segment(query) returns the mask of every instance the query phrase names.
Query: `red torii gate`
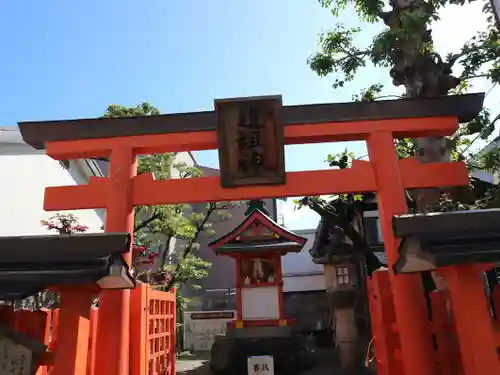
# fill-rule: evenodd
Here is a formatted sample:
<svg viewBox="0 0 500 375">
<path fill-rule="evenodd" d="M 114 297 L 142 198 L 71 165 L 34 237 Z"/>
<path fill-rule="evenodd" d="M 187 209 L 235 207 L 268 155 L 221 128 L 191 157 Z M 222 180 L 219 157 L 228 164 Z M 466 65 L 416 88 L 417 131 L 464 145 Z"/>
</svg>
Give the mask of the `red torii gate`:
<svg viewBox="0 0 500 375">
<path fill-rule="evenodd" d="M 205 177 L 190 179 L 154 180 L 151 174 L 136 175 L 136 155 L 143 154 L 217 149 L 215 113 L 211 112 L 116 119 L 104 118 L 100 119 L 19 123 L 20 129 L 26 142 L 40 149 L 45 147 L 49 156 L 57 160 L 84 158 L 110 157 L 110 177 L 92 178 L 88 185 L 55 187 L 47 187 L 45 195 L 44 208 L 49 211 L 100 208 L 106 208 L 106 231 L 118 232 L 132 231 L 134 205 L 170 204 L 328 194 L 351 192 L 376 192 L 385 247 L 391 267 L 398 257 L 397 241 L 392 232 L 391 221 L 393 216 L 407 212 L 405 189 L 468 185 L 468 173 L 464 163 L 437 163 L 421 164 L 414 158 L 398 160 L 393 139 L 451 135 L 457 130 L 459 121 L 469 121 L 476 116 L 482 106 L 484 94 L 470 95 L 412 100 L 385 101 L 369 103 L 349 103 L 283 107 L 285 144 L 297 144 L 361 140 L 366 140 L 370 161 L 355 161 L 350 169 L 292 172 L 288 172 L 286 185 L 256 186 L 227 189 L 221 187 L 219 177 Z M 406 375 L 435 374 L 435 355 L 429 329 L 423 289 L 418 275 L 395 275 L 390 271 L 392 289 Z M 128 375 L 129 321 L 129 291 L 106 291 L 101 294 L 100 313 L 113 318 L 113 325 L 98 326 L 99 344 L 96 355 L 96 375 Z M 57 374 L 66 375 L 73 374 L 84 375 L 79 369 L 79 353 L 74 353 L 65 360 L 59 355 Z M 84 340 L 77 330 L 65 332 L 64 346 L 61 338 L 62 351 L 77 347 L 76 343 Z M 482 359 L 487 363 L 491 360 L 486 356 Z"/>
</svg>

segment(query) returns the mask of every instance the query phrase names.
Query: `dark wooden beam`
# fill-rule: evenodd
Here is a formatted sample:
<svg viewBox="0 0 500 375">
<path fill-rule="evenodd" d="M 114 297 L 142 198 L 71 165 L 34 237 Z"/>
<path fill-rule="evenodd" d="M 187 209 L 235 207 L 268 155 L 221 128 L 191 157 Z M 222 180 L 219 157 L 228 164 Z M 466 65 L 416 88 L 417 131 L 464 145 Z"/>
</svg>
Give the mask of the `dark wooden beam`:
<svg viewBox="0 0 500 375">
<path fill-rule="evenodd" d="M 479 233 L 498 230 L 500 227 L 500 209 L 489 209 L 485 210 L 470 210 L 447 212 L 408 214 L 396 216 L 392 219 L 393 231 L 396 237 L 402 238 L 408 236 L 414 235 L 431 236 L 439 236 L 443 233 L 451 233 L 463 235 Z"/>
<path fill-rule="evenodd" d="M 85 261 L 108 256 L 114 253 L 124 253 L 130 250 L 131 235 L 128 233 L 92 233 L 90 234 L 76 234 L 65 236 L 53 235 L 0 237 L 0 264 L 6 265 L 12 263 L 31 263 L 35 264 L 47 262 L 50 263 L 52 258 L 62 262 L 67 261 L 78 260 Z"/>
<path fill-rule="evenodd" d="M 457 117 L 460 122 L 466 122 L 472 120 L 482 108 L 484 99 L 484 93 L 455 96 L 446 96 L 434 98 L 387 100 L 372 102 L 356 102 L 304 105 L 283 106 L 282 114 L 284 125 L 315 124 L 341 122 L 354 122 L 402 118 Z M 90 119 L 26 122 L 19 122 L 19 127 L 25 142 L 37 149 L 44 149 L 47 142 L 131 136 L 136 135 L 141 135 L 206 131 L 215 131 L 217 127 L 217 119 L 214 111 L 173 114 L 154 116 L 119 118 L 98 118 Z"/>
</svg>

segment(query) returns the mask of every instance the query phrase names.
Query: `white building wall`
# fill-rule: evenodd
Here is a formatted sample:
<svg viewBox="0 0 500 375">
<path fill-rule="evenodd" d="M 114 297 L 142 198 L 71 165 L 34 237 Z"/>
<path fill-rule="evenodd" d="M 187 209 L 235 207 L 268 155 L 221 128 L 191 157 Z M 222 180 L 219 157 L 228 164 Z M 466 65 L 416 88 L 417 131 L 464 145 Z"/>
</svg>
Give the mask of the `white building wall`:
<svg viewBox="0 0 500 375">
<path fill-rule="evenodd" d="M 72 163 L 69 170 L 65 170 L 58 161 L 51 159 L 42 152 L 34 150 L 26 144 L 14 144 L 0 143 L 0 169 L 2 176 L 0 186 L 0 236 L 11 236 L 45 234 L 51 233 L 44 227 L 39 222 L 50 217 L 56 213 L 43 211 L 44 187 L 51 186 L 78 185 L 87 182 L 87 178 L 77 163 Z M 103 211 L 87 210 L 79 210 L 71 212 L 79 219 L 80 223 L 89 227 L 89 232 L 100 232 L 103 224 Z"/>
<path fill-rule="evenodd" d="M 180 152 L 175 155 L 175 156 L 173 164 L 174 166 L 177 164 L 183 164 L 188 167 L 194 167 L 195 165 L 195 161 L 191 153 L 189 152 Z M 171 177 L 174 178 L 180 178 L 180 175 L 178 169 L 174 167 L 171 171 Z"/>
<path fill-rule="evenodd" d="M 188 167 L 195 167 L 195 160 L 190 152 L 181 152 L 176 154 L 173 163 L 173 167 L 171 170 L 171 178 L 180 178 L 180 174 L 179 170 L 174 166 L 177 164 L 182 164 Z M 169 253 L 181 253 L 183 248 L 187 243 L 187 241 L 172 238 L 170 242 Z M 159 245 L 164 249 L 166 245 L 166 236 L 160 235 L 161 240 Z M 189 215 L 190 208 L 186 208 L 185 215 Z"/>
<path fill-rule="evenodd" d="M 293 231 L 298 235 L 307 238 L 307 242 L 299 253 L 289 253 L 282 257 L 283 285 L 284 292 L 293 292 L 312 291 L 325 290 L 325 283 L 323 266 L 318 264 L 313 263 L 309 251 L 313 246 L 316 229 L 304 230 Z"/>
</svg>

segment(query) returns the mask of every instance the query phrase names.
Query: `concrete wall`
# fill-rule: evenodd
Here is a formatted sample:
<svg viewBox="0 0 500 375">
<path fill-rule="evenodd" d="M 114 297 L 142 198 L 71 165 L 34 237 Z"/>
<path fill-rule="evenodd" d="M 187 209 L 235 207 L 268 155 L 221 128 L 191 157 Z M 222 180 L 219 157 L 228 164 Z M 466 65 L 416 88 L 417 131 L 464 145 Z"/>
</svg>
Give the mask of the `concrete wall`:
<svg viewBox="0 0 500 375">
<path fill-rule="evenodd" d="M 309 251 L 313 246 L 316 229 L 310 229 L 306 230 L 298 230 L 293 232 L 308 239 L 300 253 L 290 253 L 282 258 L 283 282 L 283 289 L 285 293 L 290 292 L 316 291 L 325 289 L 325 283 L 323 270 L 323 266 L 313 263 L 310 256 Z"/>
<path fill-rule="evenodd" d="M 65 169 L 61 164 L 45 155 L 43 151 L 38 151 L 23 143 L 20 135 L 16 128 L 0 129 L 0 169 L 2 173 L 0 188 L 0 236 L 10 236 L 44 234 L 52 233 L 41 226 L 40 221 L 46 219 L 56 213 L 43 211 L 44 187 L 51 186 L 76 185 L 86 183 L 91 172 L 90 167 L 85 160 L 80 160 L 70 163 L 69 169 Z M 104 212 L 92 210 L 79 210 L 71 212 L 79 219 L 80 223 L 88 226 L 91 232 L 100 232 L 103 224 Z"/>
</svg>

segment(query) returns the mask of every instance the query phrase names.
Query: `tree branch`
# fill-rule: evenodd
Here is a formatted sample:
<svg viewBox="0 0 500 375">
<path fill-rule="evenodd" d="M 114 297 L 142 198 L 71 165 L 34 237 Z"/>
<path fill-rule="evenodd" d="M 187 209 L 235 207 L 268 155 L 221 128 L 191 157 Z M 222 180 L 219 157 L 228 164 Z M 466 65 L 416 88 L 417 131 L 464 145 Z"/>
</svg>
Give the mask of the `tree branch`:
<svg viewBox="0 0 500 375">
<path fill-rule="evenodd" d="M 401 99 L 405 97 L 398 95 L 381 95 L 383 96 L 378 96 L 376 99 L 376 100 L 381 99 Z"/>
<path fill-rule="evenodd" d="M 473 75 L 465 77 L 459 78 L 462 80 L 466 80 L 478 78 L 488 78 L 492 76 L 489 74 L 480 74 L 478 75 Z"/>
<path fill-rule="evenodd" d="M 160 263 L 159 270 L 160 272 L 164 271 L 164 269 L 166 265 L 167 255 L 169 254 L 170 246 L 171 242 L 173 237 L 169 235 L 166 241 L 165 246 L 160 257 Z"/>
<path fill-rule="evenodd" d="M 208 208 L 204 218 L 201 222 L 196 224 L 196 231 L 193 237 L 188 244 L 184 250 L 180 262 L 179 259 L 172 275 L 165 288 L 166 291 L 170 290 L 175 283 L 179 274 L 182 263 L 191 252 L 193 247 L 197 240 L 200 234 L 203 230 L 211 215 L 217 208 L 216 203 L 211 202 L 209 208 Z"/>
<path fill-rule="evenodd" d="M 149 218 L 135 226 L 134 230 L 134 234 L 135 233 L 142 229 L 146 227 L 152 222 L 157 219 L 160 219 L 162 215 L 158 213 L 154 214 Z"/>
<path fill-rule="evenodd" d="M 308 206 L 309 208 L 317 213 L 322 217 L 325 217 L 336 220 L 336 215 L 335 213 L 330 211 L 318 202 L 314 200 L 309 197 L 304 197 L 301 201 L 301 203 Z"/>
</svg>

